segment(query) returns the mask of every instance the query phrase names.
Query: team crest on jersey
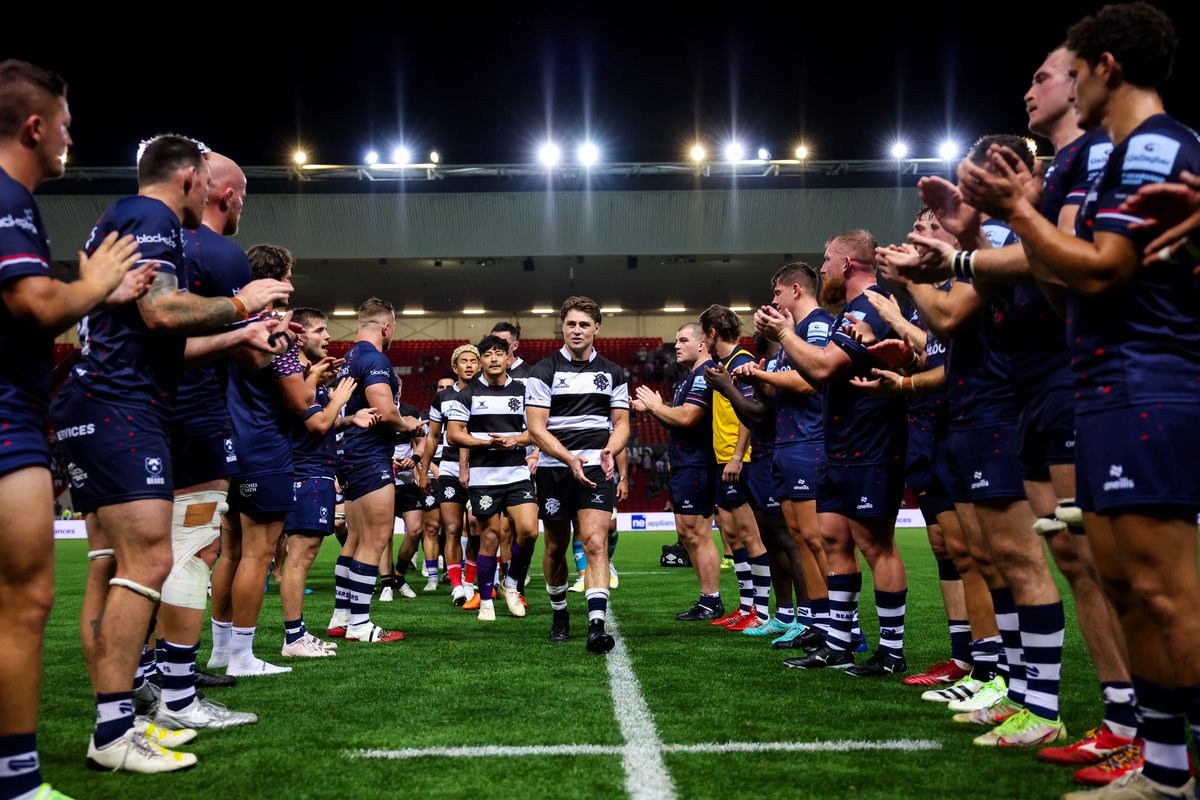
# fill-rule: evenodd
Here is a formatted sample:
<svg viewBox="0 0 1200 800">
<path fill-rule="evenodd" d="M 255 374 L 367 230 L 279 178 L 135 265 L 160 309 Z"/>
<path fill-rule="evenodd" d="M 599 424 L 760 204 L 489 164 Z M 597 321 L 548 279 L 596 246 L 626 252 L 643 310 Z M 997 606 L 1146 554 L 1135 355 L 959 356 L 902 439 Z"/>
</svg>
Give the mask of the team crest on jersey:
<svg viewBox="0 0 1200 800">
<path fill-rule="evenodd" d="M 322 524 L 326 524 L 328 521 L 328 508 L 323 506 L 319 510 L 319 522 Z"/>
<path fill-rule="evenodd" d="M 237 463 L 237 458 L 232 438 L 225 438 L 223 444 L 226 455 L 226 463 Z"/>
<path fill-rule="evenodd" d="M 446 500 L 450 500 L 454 498 L 455 492 L 454 488 L 449 486 L 444 488 L 443 495 Z"/>
<path fill-rule="evenodd" d="M 146 484 L 157 485 L 165 484 L 165 480 L 162 476 L 163 468 L 163 462 L 162 458 L 156 457 L 147 457 L 144 462 L 146 470 L 148 474 Z"/>
<path fill-rule="evenodd" d="M 561 508 L 561 502 L 555 498 L 548 498 L 545 502 L 545 507 L 548 514 L 557 514 Z"/>
<path fill-rule="evenodd" d="M 521 406 L 521 402 L 519 398 L 514 397 L 509 399 L 508 403 L 508 407 L 510 411 L 515 413 L 519 411 Z"/>
<path fill-rule="evenodd" d="M 424 500 L 424 504 L 427 509 L 432 509 L 435 504 L 435 498 L 431 495 L 427 495 Z"/>
<path fill-rule="evenodd" d="M 479 505 L 482 510 L 487 510 L 493 505 L 493 501 L 491 497 L 486 495 L 479 498 Z"/>
<path fill-rule="evenodd" d="M 603 373 L 599 373 L 594 377 L 593 382 L 596 388 L 601 391 L 607 391 L 609 387 L 610 383 L 608 375 Z"/>
</svg>

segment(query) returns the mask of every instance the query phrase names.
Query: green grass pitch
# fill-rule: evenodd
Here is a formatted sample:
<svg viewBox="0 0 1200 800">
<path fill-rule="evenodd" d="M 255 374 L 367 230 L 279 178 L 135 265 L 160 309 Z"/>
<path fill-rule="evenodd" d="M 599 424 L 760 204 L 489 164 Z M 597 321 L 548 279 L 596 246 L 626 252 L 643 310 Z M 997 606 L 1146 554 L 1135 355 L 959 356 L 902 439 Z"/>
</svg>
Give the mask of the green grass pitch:
<svg viewBox="0 0 1200 800">
<path fill-rule="evenodd" d="M 407 631 L 409 640 L 388 646 L 343 644 L 335 658 L 295 661 L 290 675 L 243 680 L 233 689 L 211 690 L 210 698 L 261 717 L 257 726 L 202 733 L 187 749 L 199 755 L 199 766 L 187 773 L 153 777 L 88 772 L 83 763 L 95 712 L 78 642 L 78 623 L 87 563 L 85 542 L 58 542 L 58 599 L 47 629 L 40 743 L 44 773 L 57 788 L 77 798 L 420 798 L 511 797 L 526 800 L 624 796 L 625 780 L 620 755 L 423 758 L 411 760 L 349 759 L 347 750 L 624 743 L 613 707 L 605 659 L 585 652 L 586 611 L 581 594 L 570 594 L 574 641 L 557 647 L 546 642 L 550 613 L 537 556 L 528 594 L 530 616 L 514 620 L 499 601 L 497 623 L 486 625 L 450 603 L 448 586 L 411 600 L 375 605 L 376 622 Z M 1038 763 L 1032 751 L 982 749 L 970 743 L 983 728 L 952 723 L 944 706 L 919 700 L 920 690 L 891 679 L 854 679 L 839 671 L 804 673 L 781 666 L 790 652 L 773 651 L 766 639 L 722 632 L 704 623 L 677 623 L 672 616 L 692 603 L 697 590 L 692 570 L 659 568 L 660 548 L 673 534 L 623 533 L 615 560 L 623 576 L 611 600 L 645 699 L 663 744 L 909 739 L 935 739 L 942 748 L 930 751 L 665 753 L 664 760 L 680 798 L 1011 798 L 1054 797 L 1070 787 L 1071 771 Z M 948 657 L 949 645 L 935 565 L 922 529 L 898 533 L 909 574 L 906 654 L 911 670 Z M 1072 738 L 1099 722 L 1102 709 L 1095 675 L 1066 596 L 1068 612 L 1062 710 Z M 310 576 L 305 620 L 319 637 L 332 610 L 335 542 L 328 541 Z M 273 583 L 258 628 L 256 653 L 278 664 L 283 632 L 278 592 Z M 877 630 L 868 574 L 861 610 L 863 626 L 873 643 Z M 721 578 L 726 602 L 736 604 L 736 583 L 731 570 Z M 209 649 L 207 630 L 199 662 L 203 666 Z"/>
</svg>

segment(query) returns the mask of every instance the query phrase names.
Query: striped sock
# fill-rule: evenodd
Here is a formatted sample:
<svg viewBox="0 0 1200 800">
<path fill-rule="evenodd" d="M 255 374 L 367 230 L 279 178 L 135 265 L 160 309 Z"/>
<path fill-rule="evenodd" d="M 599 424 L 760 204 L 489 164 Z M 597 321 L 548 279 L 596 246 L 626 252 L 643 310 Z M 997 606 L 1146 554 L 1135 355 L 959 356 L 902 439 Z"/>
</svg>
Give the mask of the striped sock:
<svg viewBox="0 0 1200 800">
<path fill-rule="evenodd" d="M 437 559 L 430 559 L 426 558 L 424 561 L 424 573 L 427 579 L 431 579 L 436 580 L 438 577 L 438 563 Z"/>
<path fill-rule="evenodd" d="M 793 624 L 796 620 L 797 616 L 795 607 L 790 605 L 777 605 L 776 610 L 776 617 L 780 623 L 787 624 Z"/>
<path fill-rule="evenodd" d="M 1143 750 L 1145 761 L 1143 772 L 1145 777 L 1164 785 L 1174 787 L 1182 787 L 1189 779 L 1189 767 L 1186 740 L 1187 728 L 1182 691 L 1174 687 L 1165 687 L 1135 675 L 1132 679 L 1141 713 L 1141 722 L 1138 732 L 1144 743 Z"/>
<path fill-rule="evenodd" d="M 36 733 L 23 733 L 20 734 L 0 736 L 0 793 L 0 797 L 15 798 L 37 789 L 43 782 L 40 770 L 40 762 L 37 750 Z"/>
<path fill-rule="evenodd" d="M 970 644 L 970 656 L 973 667 L 971 677 L 976 680 L 983 682 L 991 681 L 997 676 L 1001 645 L 999 636 L 977 640 L 973 640 Z"/>
<path fill-rule="evenodd" d="M 1059 718 L 1059 694 L 1065 626 L 1064 608 L 1062 602 L 1032 606 L 1022 606 L 1018 608 L 1020 631 L 1027 685 L 1024 706 L 1034 714 L 1052 721 Z"/>
<path fill-rule="evenodd" d="M 558 586 L 552 586 L 546 583 L 546 590 L 550 598 L 550 604 L 554 612 L 563 612 L 567 611 L 567 592 L 568 586 L 565 584 Z"/>
<path fill-rule="evenodd" d="M 821 630 L 828 634 L 831 626 L 831 621 L 830 602 L 828 596 L 811 601 L 812 614 L 815 625 Z"/>
<path fill-rule="evenodd" d="M 125 734 L 134 724 L 134 711 L 131 691 L 126 692 L 104 693 L 96 693 L 96 726 L 93 736 L 96 746 L 102 748 L 115 741 Z"/>
<path fill-rule="evenodd" d="M 586 603 L 587 601 L 589 623 L 596 621 L 605 622 L 610 592 L 609 588 L 590 588 L 585 591 Z"/>
<path fill-rule="evenodd" d="M 962 665 L 967 666 L 972 665 L 971 634 L 969 620 L 948 620 L 951 644 L 951 657 Z"/>
<path fill-rule="evenodd" d="M 852 642 L 855 647 L 861 643 L 865 643 L 865 637 L 860 626 L 858 602 L 858 595 L 856 594 L 851 623 L 851 634 Z M 861 572 L 858 584 L 858 594 L 861 594 Z"/>
<path fill-rule="evenodd" d="M 146 665 L 147 659 L 153 660 L 154 656 L 154 652 L 147 642 L 143 647 L 140 656 L 139 662 L 135 669 L 135 673 L 133 683 L 133 689 L 135 692 L 141 689 L 145 684 L 147 680 L 146 673 Z"/>
<path fill-rule="evenodd" d="M 586 571 L 587 563 L 587 559 L 583 544 L 581 540 L 575 539 L 572 544 L 572 552 L 577 572 L 582 575 Z"/>
<path fill-rule="evenodd" d="M 835 650 L 844 651 L 852 649 L 852 633 L 855 611 L 862 584 L 862 573 L 832 574 L 828 575 L 830 624 L 826 637 L 826 645 Z"/>
<path fill-rule="evenodd" d="M 739 588 L 739 611 L 748 614 L 754 610 L 754 586 L 748 552 L 744 547 L 732 552 L 735 573 Z"/>
<path fill-rule="evenodd" d="M 1200 685 L 1190 686 L 1179 690 L 1183 695 L 1187 718 L 1191 726 L 1193 737 L 1193 744 L 1200 749 Z"/>
<path fill-rule="evenodd" d="M 340 611 L 349 612 L 350 608 L 350 566 L 353 561 L 352 557 L 339 555 L 335 563 L 335 598 L 334 609 L 335 613 Z"/>
<path fill-rule="evenodd" d="M 285 644 L 292 644 L 304 637 L 307 633 L 302 616 L 298 619 L 289 621 L 285 620 Z"/>
<path fill-rule="evenodd" d="M 189 706 L 195 697 L 195 678 L 196 660 L 199 644 L 188 646 L 164 642 L 165 656 L 160 665 L 162 676 L 162 689 L 161 700 L 170 711 L 180 711 Z"/>
<path fill-rule="evenodd" d="M 491 556 L 480 554 L 477 558 L 477 564 L 479 580 L 479 590 L 481 597 L 481 601 L 491 601 L 495 585 L 495 577 L 498 560 L 497 556 Z"/>
<path fill-rule="evenodd" d="M 348 624 L 352 626 L 369 623 L 370 605 L 375 586 L 378 569 L 375 565 L 365 564 L 356 560 L 351 560 L 348 578 L 350 619 Z"/>
<path fill-rule="evenodd" d="M 1011 591 L 1006 588 L 991 590 L 995 616 L 1003 645 L 1004 656 L 1008 666 L 1008 697 L 1011 703 L 1024 707 L 1025 703 L 1025 693 L 1027 688 L 1020 629 L 1018 610 Z"/>
<path fill-rule="evenodd" d="M 811 627 L 816 624 L 814 608 L 812 603 L 805 601 L 795 603 L 795 619 L 806 627 Z"/>
<path fill-rule="evenodd" d="M 880 628 L 879 650 L 884 651 L 898 658 L 903 657 L 907 589 L 896 592 L 889 592 L 875 589 L 875 597 Z"/>
<path fill-rule="evenodd" d="M 749 559 L 749 566 L 751 572 L 754 606 L 759 619 L 765 622 L 770 618 L 769 606 L 771 583 L 771 576 L 768 556 L 765 552 L 759 556 Z"/>
<path fill-rule="evenodd" d="M 1129 739 L 1136 738 L 1138 729 L 1136 703 L 1136 698 L 1132 683 L 1122 682 L 1103 682 L 1101 686 L 1105 708 L 1103 722 L 1115 735 Z"/>
</svg>

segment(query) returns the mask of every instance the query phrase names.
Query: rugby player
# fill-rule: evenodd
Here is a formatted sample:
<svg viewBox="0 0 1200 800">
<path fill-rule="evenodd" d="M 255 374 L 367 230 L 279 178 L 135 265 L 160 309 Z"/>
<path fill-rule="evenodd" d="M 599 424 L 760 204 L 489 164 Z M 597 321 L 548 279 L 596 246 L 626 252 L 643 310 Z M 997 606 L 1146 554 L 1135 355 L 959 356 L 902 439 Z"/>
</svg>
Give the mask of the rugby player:
<svg viewBox="0 0 1200 800">
<path fill-rule="evenodd" d="M 405 528 L 404 537 L 393 567 L 393 537 L 389 539 L 380 562 L 381 578 L 380 602 L 390 602 L 396 592 L 407 598 L 413 598 L 417 595 L 408 584 L 406 574 L 412 566 L 412 560 L 421 544 L 423 536 L 423 511 L 425 503 L 425 494 L 416 483 L 415 472 L 417 464 L 413 454 L 423 443 L 423 429 L 397 432 L 392 457 L 395 487 L 395 501 L 394 516 L 402 520 Z M 420 418 L 421 412 L 412 405 L 396 400 L 402 417 Z M 397 374 L 397 380 L 403 382 Z"/>
<path fill-rule="evenodd" d="M 525 423 L 525 384 L 508 376 L 508 343 L 498 336 L 488 335 L 477 345 L 481 358 L 481 374 L 463 388 L 449 406 L 447 443 L 468 450 L 470 483 L 468 490 L 474 515 L 480 522 L 481 538 L 477 565 L 479 577 L 479 621 L 495 621 L 493 589 L 501 536 L 501 523 L 506 513 L 513 520 L 514 532 L 510 564 L 501 593 L 511 614 L 523 618 L 526 612 L 517 588 L 529 567 L 538 532 L 536 503 L 533 485 L 525 459 L 525 449 L 531 442 Z"/>
<path fill-rule="evenodd" d="M 479 354 L 475 345 L 461 345 L 452 352 L 451 367 L 458 379 L 451 387 L 440 390 L 435 397 L 429 413 L 429 440 L 442 443 L 437 449 L 426 446 L 416 477 L 422 489 L 432 492 L 439 505 L 445 538 L 444 551 L 447 575 L 452 587 L 451 601 L 462 607 L 469 598 L 468 584 L 463 581 L 463 549 L 460 538 L 464 530 L 465 510 L 468 498 L 466 489 L 460 481 L 460 449 L 448 444 L 446 438 L 449 404 L 453 402 L 458 390 L 466 386 L 479 370 Z M 431 487 L 428 471 L 435 455 L 439 458 L 436 485 Z"/>
<path fill-rule="evenodd" d="M 573 296 L 564 300 L 559 313 L 565 346 L 537 364 L 526 381 L 526 411 L 528 428 L 539 453 L 536 481 L 539 515 L 545 530 L 544 572 L 554 614 L 549 640 L 558 643 L 569 640 L 566 557 L 570 546 L 571 522 L 577 515 L 588 559 L 586 596 L 589 616 L 587 650 L 607 654 L 616 642 L 605 630 L 609 592 L 607 534 L 615 501 L 613 481 L 616 455 L 624 449 L 629 436 L 629 391 L 624 370 L 598 354 L 593 345 L 602 321 L 599 305 L 589 297 Z"/>
<path fill-rule="evenodd" d="M 712 538 L 712 519 L 716 503 L 717 480 L 714 476 L 718 469 L 712 445 L 712 390 L 705 377 L 705 369 L 716 366 L 708 351 L 704 333 L 699 323 L 686 323 L 678 329 L 675 339 L 676 361 L 690 372 L 676 388 L 672 404 L 668 406 L 655 391 L 643 385 L 636 387 L 633 410 L 650 415 L 668 430 L 668 452 L 671 468 L 669 485 L 677 532 L 689 555 L 699 583 L 699 597 L 691 608 L 675 616 L 680 621 L 719 620 L 725 614 L 720 592 L 720 557 Z"/>
<path fill-rule="evenodd" d="M 1106 6 L 1068 30 L 1080 126 L 1105 128 L 1114 148 L 1103 170 L 1090 187 L 1076 217 L 1075 237 L 1063 232 L 1024 196 L 1013 153 L 993 147 L 986 169 L 964 168 L 960 180 L 966 200 L 986 213 L 1007 220 L 1020 237 L 1035 274 L 1067 286 L 1067 337 L 1075 373 L 1077 503 L 1092 524 L 1109 525 L 1115 545 L 1112 553 L 1094 549 L 1102 574 L 1124 576 L 1106 585 L 1125 631 L 1141 720 L 1137 733 L 1144 741 L 1145 768 L 1100 791 L 1101 795 L 1135 797 L 1189 797 L 1196 789 L 1187 764 L 1186 718 L 1200 722 L 1200 620 L 1192 611 L 1200 600 L 1195 523 L 1200 493 L 1200 426 L 1195 376 L 1200 365 L 1200 296 L 1190 260 L 1141 267 L 1142 250 L 1152 237 L 1140 217 L 1119 209 L 1144 184 L 1178 180 L 1181 171 L 1200 171 L 1200 146 L 1195 133 L 1166 115 L 1159 90 L 1170 76 L 1177 40 L 1169 18 L 1146 3 Z"/>
<path fill-rule="evenodd" d="M 32 193 L 42 182 L 62 176 L 67 148 L 72 144 L 66 82 L 56 74 L 21 60 L 0 61 L 0 220 L 0 299 L 4 300 L 0 328 L 0 414 L 8 443 L 0 459 L 0 609 L 7 623 L 0 632 L 0 761 L 7 765 L 0 777 L 0 798 L 64 797 L 42 781 L 36 738 L 44 627 L 54 599 L 53 490 L 45 425 L 53 364 L 53 339 L 103 303 L 114 305 L 138 299 L 150 285 L 156 265 L 142 262 L 133 235 L 108 232 L 89 255 L 80 254 L 80 278 L 67 284 L 52 277 L 49 239 Z M 61 428 L 56 435 L 62 440 L 89 433 L 87 429 Z"/>
<path fill-rule="evenodd" d="M 441 550 L 439 538 L 442 534 L 442 524 L 440 506 L 434 494 L 430 493 L 430 486 L 436 486 L 437 471 L 441 458 L 443 443 L 441 438 L 435 438 L 428 428 L 421 440 L 422 444 L 421 452 L 417 459 L 418 463 L 417 470 L 424 469 L 424 481 L 417 479 L 416 469 L 414 473 L 414 478 L 423 491 L 423 538 L 424 570 L 427 580 L 423 591 L 432 592 L 437 590 L 439 581 L 439 554 Z M 455 380 L 454 376 L 444 376 L 436 383 L 436 394 L 454 386 Z M 427 409 L 423 417 L 427 425 L 431 427 L 430 416 L 431 411 Z M 423 455 L 428 450 L 432 450 L 432 457 L 426 462 Z M 422 466 L 428 462 L 428 467 Z"/>
<path fill-rule="evenodd" d="M 274 279 L 248 282 L 235 298 L 204 297 L 181 290 L 179 277 L 183 269 L 182 227 L 199 227 L 208 195 L 209 171 L 200 145 L 181 136 L 164 135 L 147 142 L 138 163 L 139 195 L 116 202 L 99 220 L 84 248 L 91 251 L 113 230 L 135 235 L 143 260 L 159 264 L 152 287 L 138 302 L 92 312 L 80 322 L 81 358 L 51 407 L 56 428 L 95 432 L 62 441 L 65 458 L 75 465 L 72 500 L 87 516 L 92 560 L 115 560 L 114 576 L 103 582 L 104 566 L 91 572 L 84 606 L 85 658 L 90 663 L 97 703 L 96 728 L 88 747 L 89 762 L 101 768 L 145 772 L 173 771 L 194 766 L 196 756 L 163 749 L 149 742 L 134 725 L 131 685 L 138 658 L 163 581 L 171 569 L 172 471 L 167 420 L 173 410 L 175 392 L 186 350 L 185 336 L 226 326 L 290 295 L 291 285 Z M 264 332 L 267 326 L 249 325 L 242 329 L 248 337 Z"/>
</svg>

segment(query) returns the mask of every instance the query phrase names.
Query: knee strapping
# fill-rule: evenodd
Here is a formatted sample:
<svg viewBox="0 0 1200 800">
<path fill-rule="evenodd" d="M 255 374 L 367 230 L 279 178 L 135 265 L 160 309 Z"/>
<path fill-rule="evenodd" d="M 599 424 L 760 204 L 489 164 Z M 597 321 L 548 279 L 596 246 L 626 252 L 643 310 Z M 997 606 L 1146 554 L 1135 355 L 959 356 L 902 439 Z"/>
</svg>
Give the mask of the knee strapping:
<svg viewBox="0 0 1200 800">
<path fill-rule="evenodd" d="M 88 556 L 89 560 L 93 561 L 106 558 L 115 558 L 115 552 L 111 547 L 106 549 L 102 549 L 92 550 L 88 552 Z"/>
<path fill-rule="evenodd" d="M 209 567 L 199 556 L 191 556 L 182 562 L 174 565 L 162 588 L 162 602 L 177 607 L 202 610 L 206 608 L 208 591 Z"/>
<path fill-rule="evenodd" d="M 220 518 L 228 509 L 226 501 L 227 493 L 218 491 L 204 491 L 179 495 L 174 500 L 172 511 L 172 548 L 175 561 L 179 564 L 199 552 L 220 537 Z"/>
<path fill-rule="evenodd" d="M 161 599 L 161 594 L 157 591 L 134 581 L 123 578 L 112 578 L 109 582 L 109 587 L 119 587 L 127 589 L 145 597 L 153 603 L 158 603 Z"/>
</svg>

